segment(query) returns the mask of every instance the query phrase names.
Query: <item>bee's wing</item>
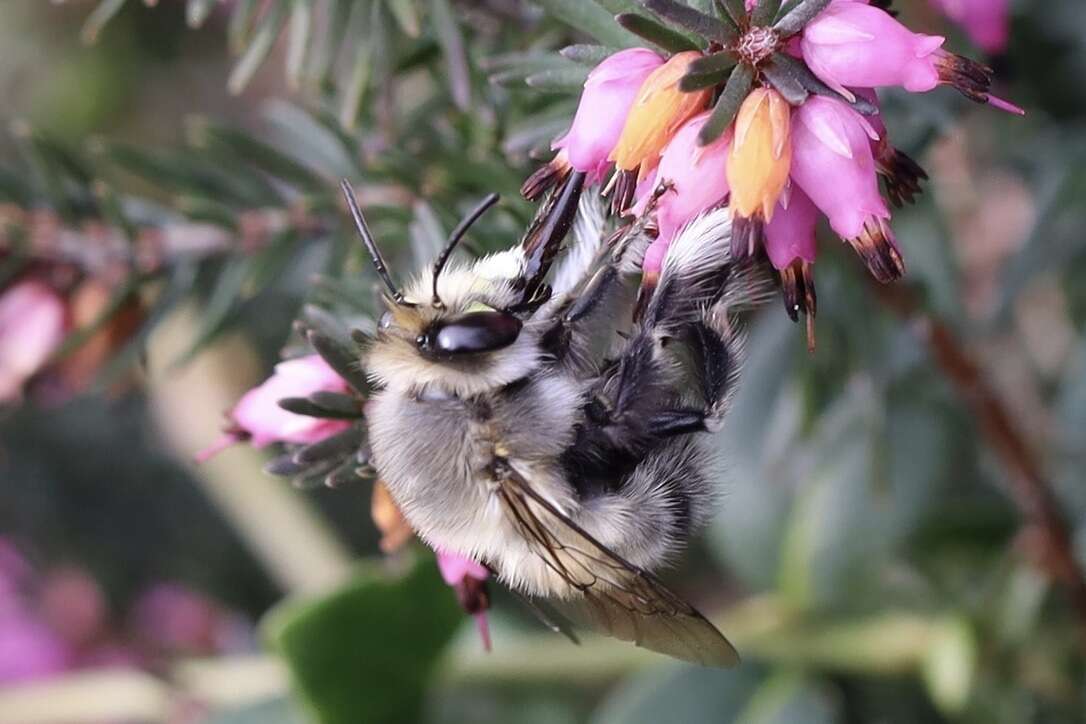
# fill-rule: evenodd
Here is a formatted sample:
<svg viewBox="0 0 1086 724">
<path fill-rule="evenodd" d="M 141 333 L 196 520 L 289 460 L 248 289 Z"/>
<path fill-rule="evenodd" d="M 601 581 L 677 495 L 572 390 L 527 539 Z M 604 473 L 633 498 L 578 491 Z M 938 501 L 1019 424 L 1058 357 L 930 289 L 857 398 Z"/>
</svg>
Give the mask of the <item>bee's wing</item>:
<svg viewBox="0 0 1086 724">
<path fill-rule="evenodd" d="M 547 603 L 575 623 L 671 656 L 703 665 L 729 667 L 740 661 L 736 650 L 717 628 L 692 606 L 666 587 L 652 574 L 628 562 L 600 543 L 532 488 L 529 482 L 506 464 L 501 471 L 497 493 L 506 513 L 525 539 L 550 568 L 580 594 L 566 599 L 548 599 Z"/>
</svg>

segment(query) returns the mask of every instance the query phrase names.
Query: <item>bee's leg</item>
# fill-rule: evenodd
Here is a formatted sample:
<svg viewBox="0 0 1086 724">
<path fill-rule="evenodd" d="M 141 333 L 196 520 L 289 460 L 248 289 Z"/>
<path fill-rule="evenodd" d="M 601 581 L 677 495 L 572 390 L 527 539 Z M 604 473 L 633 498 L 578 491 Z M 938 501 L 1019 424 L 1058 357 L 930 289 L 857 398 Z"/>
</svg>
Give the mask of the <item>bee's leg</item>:
<svg viewBox="0 0 1086 724">
<path fill-rule="evenodd" d="M 693 373 L 697 376 L 704 402 L 704 429 L 713 432 L 720 428 L 728 408 L 732 392 L 735 388 L 742 346 L 742 337 L 735 329 L 724 304 L 717 304 L 708 311 L 701 320 L 689 326 L 684 341 L 694 360 Z"/>
</svg>

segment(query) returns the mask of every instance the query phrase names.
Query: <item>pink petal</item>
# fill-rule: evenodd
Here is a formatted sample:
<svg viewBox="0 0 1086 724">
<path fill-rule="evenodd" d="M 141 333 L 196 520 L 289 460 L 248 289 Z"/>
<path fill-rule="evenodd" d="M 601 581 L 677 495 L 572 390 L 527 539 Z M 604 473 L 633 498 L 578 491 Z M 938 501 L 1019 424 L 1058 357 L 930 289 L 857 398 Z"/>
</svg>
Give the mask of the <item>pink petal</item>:
<svg viewBox="0 0 1086 724">
<path fill-rule="evenodd" d="M 485 567 L 467 557 L 442 551 L 436 552 L 438 566 L 444 581 L 447 585 L 454 586 L 458 584 L 468 577 L 478 580 L 486 580 L 490 574 Z"/>
</svg>

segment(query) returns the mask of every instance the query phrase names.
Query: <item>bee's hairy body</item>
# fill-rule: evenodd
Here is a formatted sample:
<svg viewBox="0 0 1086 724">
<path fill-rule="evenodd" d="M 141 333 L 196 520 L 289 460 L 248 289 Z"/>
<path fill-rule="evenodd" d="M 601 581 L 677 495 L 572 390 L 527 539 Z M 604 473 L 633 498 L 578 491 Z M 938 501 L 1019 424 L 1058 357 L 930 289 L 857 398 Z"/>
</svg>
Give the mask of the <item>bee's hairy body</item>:
<svg viewBox="0 0 1086 724">
<path fill-rule="evenodd" d="M 634 565 L 652 571 L 670 558 L 711 514 L 716 484 L 710 432 L 718 429 L 730 390 L 739 340 L 730 330 L 722 279 L 727 278 L 728 212 L 719 210 L 694 223 L 675 243 L 656 295 L 641 324 L 630 323 L 644 238 L 630 238 L 620 252 L 603 249 L 603 219 L 597 204 L 582 202 L 573 247 L 558 269 L 550 298 L 525 315 L 514 342 L 482 354 L 436 359 L 419 354 L 420 341 L 435 325 L 480 308 L 503 310 L 515 307 L 526 260 L 519 247 L 444 272 L 437 283 L 441 304 L 430 304 L 429 278 L 423 275 L 404 295 L 415 304 L 392 306 L 363 363 L 380 388 L 367 407 L 370 444 L 379 475 L 413 527 L 428 544 L 483 561 L 513 588 L 530 595 L 569 597 L 577 593 L 551 562 L 541 558 L 497 498 L 497 469 L 506 465 L 528 482 L 537 493 L 597 541 Z M 697 384 L 690 384 L 690 354 L 674 351 L 687 345 L 693 339 Z M 580 544 L 566 529 L 554 533 L 571 547 Z M 761 291 L 748 286 L 742 293 L 757 296 Z"/>
</svg>

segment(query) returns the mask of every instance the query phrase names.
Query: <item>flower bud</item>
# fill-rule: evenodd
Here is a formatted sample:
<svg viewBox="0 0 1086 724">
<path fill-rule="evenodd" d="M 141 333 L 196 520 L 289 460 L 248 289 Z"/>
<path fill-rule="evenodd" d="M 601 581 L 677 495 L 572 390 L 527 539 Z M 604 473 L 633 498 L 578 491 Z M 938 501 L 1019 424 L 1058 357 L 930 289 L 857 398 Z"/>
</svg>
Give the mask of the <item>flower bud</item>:
<svg viewBox="0 0 1086 724">
<path fill-rule="evenodd" d="M 733 232 L 733 254 L 740 258 L 753 252 L 755 242 L 761 235 L 759 230 L 763 223 L 771 220 L 776 206 L 787 181 L 792 160 L 791 107 L 774 89 L 758 88 L 749 95 L 740 107 L 735 124 L 734 137 L 727 162 L 727 179 L 730 187 L 733 218 L 739 228 Z"/>
</svg>

